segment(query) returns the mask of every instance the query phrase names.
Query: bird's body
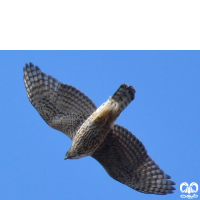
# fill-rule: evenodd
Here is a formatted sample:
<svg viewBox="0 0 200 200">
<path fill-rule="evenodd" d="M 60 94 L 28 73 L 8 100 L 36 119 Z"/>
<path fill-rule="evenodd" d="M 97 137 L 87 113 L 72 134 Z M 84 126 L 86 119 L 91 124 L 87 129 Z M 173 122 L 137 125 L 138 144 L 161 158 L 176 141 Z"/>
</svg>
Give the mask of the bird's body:
<svg viewBox="0 0 200 200">
<path fill-rule="evenodd" d="M 114 94 L 103 104 L 98 109 L 88 97 L 74 87 L 64 84 L 45 74 L 36 66 L 31 63 L 24 68 L 24 82 L 29 100 L 49 126 L 66 134 L 72 141 L 72 145 L 66 154 L 66 158 L 72 159 L 79 158 L 90 155 L 99 162 L 110 176 L 116 180 L 136 190 L 144 193 L 163 194 L 173 193 L 175 183 L 173 181 L 169 180 L 171 177 L 165 174 L 155 162 L 151 159 L 142 143 L 129 131 L 121 126 L 114 124 L 115 121 L 120 114 L 134 98 L 135 94 L 135 89 L 131 86 L 124 84 L 122 84 Z"/>
<path fill-rule="evenodd" d="M 73 142 L 71 147 L 67 153 L 65 158 L 72 158 L 70 159 L 76 158 L 80 158 L 85 156 L 92 155 L 105 139 L 110 131 L 113 127 L 115 121 L 119 115 L 128 104 L 132 101 L 134 97 L 135 91 L 133 87 L 129 87 L 125 84 L 124 84 L 120 86 L 120 87 L 113 96 L 113 97 L 110 98 L 97 109 L 91 115 L 82 125 L 77 132 L 74 138 L 73 137 Z M 124 95 L 124 99 L 117 99 L 114 97 L 118 97 L 119 94 L 120 96 L 122 91 Z M 123 104 L 125 100 L 126 104 L 124 106 Z"/>
</svg>

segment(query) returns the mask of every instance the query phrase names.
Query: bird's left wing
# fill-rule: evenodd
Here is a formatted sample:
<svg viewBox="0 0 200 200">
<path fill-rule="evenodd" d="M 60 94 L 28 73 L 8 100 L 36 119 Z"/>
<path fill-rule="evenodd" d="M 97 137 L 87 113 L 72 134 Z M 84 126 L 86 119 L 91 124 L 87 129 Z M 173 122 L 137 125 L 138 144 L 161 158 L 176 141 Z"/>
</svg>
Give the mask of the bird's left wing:
<svg viewBox="0 0 200 200">
<path fill-rule="evenodd" d="M 104 141 L 93 154 L 92 157 L 96 159 L 104 168 L 111 177 L 120 182 L 138 191 L 145 193 L 162 194 L 173 193 L 174 188 L 172 185 L 176 184 L 173 181 L 169 180 L 171 177 L 163 172 L 160 168 L 149 156 L 143 144 L 129 131 L 121 126 L 115 124 L 113 129 L 109 133 Z"/>
<path fill-rule="evenodd" d="M 74 87 L 66 84 L 61 83 L 54 78 L 49 75 L 48 76 L 44 73 L 36 66 L 31 63 L 28 64 L 24 68 L 24 74 L 23 78 L 27 93 L 28 99 L 48 125 L 66 134 L 72 139 L 76 133 L 78 129 L 82 124 L 96 109 L 96 107 L 92 101 L 85 95 L 80 91 Z"/>
</svg>

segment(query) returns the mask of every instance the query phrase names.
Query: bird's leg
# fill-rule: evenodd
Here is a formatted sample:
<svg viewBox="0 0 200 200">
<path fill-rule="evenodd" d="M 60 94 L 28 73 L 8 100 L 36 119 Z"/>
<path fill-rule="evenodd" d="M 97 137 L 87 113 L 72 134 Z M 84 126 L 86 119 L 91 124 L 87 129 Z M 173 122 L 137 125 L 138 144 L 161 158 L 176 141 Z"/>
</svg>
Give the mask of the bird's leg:
<svg viewBox="0 0 200 200">
<path fill-rule="evenodd" d="M 93 118 L 93 121 L 96 122 L 99 120 L 101 120 L 105 119 L 105 120 L 109 117 L 112 110 L 112 108 L 108 106 L 100 110 L 97 110 L 96 116 Z"/>
</svg>

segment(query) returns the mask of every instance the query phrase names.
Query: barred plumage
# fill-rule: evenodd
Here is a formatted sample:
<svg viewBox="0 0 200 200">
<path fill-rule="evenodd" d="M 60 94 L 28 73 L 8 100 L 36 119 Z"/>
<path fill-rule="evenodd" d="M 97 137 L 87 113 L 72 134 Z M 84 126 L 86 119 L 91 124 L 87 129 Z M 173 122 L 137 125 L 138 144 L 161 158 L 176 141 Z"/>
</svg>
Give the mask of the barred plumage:
<svg viewBox="0 0 200 200">
<path fill-rule="evenodd" d="M 110 176 L 116 180 L 136 190 L 144 193 L 163 194 L 173 193 L 175 183 L 170 180 L 170 176 L 165 174 L 153 160 L 149 156 L 143 144 L 128 130 L 114 123 L 119 115 L 135 97 L 135 89 L 131 86 L 124 84 L 122 84 L 114 94 L 103 104 L 98 109 L 88 97 L 74 87 L 66 84 L 63 84 L 52 77 L 45 74 L 36 66 L 31 63 L 24 66 L 24 82 L 29 100 L 39 113 L 48 125 L 64 133 L 72 139 L 72 145 L 66 155 L 66 158 L 78 158 L 90 155 L 98 161 L 105 169 Z"/>
<path fill-rule="evenodd" d="M 92 101 L 86 96 L 81 92 L 74 87 L 66 84 L 63 84 L 50 76 L 48 76 L 42 72 L 38 67 L 31 63 L 28 65 L 27 63 L 24 69 L 24 81 L 27 93 L 28 98 L 31 103 L 36 109 L 47 124 L 56 129 L 64 133 L 72 139 L 78 129 L 91 113 L 96 110 L 96 107 Z"/>
</svg>

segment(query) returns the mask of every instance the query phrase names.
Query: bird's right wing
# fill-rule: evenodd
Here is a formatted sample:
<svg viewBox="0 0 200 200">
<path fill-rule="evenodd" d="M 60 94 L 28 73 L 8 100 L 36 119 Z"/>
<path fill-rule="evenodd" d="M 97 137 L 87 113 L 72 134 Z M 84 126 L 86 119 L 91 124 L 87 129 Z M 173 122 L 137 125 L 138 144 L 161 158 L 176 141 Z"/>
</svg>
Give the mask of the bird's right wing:
<svg viewBox="0 0 200 200">
<path fill-rule="evenodd" d="M 170 176 L 165 174 L 159 167 L 149 156 L 144 146 L 131 132 L 119 125 L 114 125 L 114 128 L 110 132 L 105 140 L 95 152 L 92 156 L 94 158 L 100 163 L 111 177 L 120 182 L 136 190 L 144 193 L 163 194 L 172 193 L 175 189 L 172 185 L 176 184 L 170 180 L 166 180 L 171 178 Z"/>
<path fill-rule="evenodd" d="M 35 67 L 32 63 L 28 64 L 24 67 L 24 77 L 23 77 L 28 99 L 48 125 L 66 134 L 72 139 L 76 133 L 78 129 L 82 124 L 96 109 L 96 107 L 92 101 L 80 91 L 74 87 L 66 84 L 61 83 L 54 78 L 50 76 L 48 76 L 44 73 L 36 66 Z"/>
</svg>

